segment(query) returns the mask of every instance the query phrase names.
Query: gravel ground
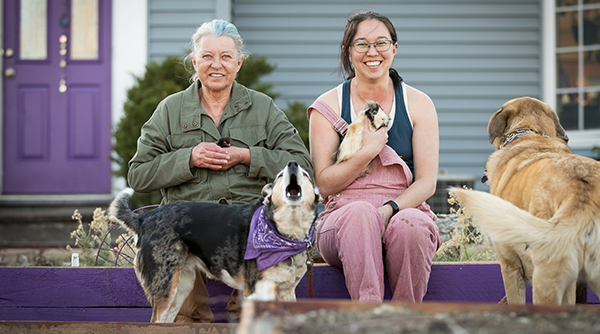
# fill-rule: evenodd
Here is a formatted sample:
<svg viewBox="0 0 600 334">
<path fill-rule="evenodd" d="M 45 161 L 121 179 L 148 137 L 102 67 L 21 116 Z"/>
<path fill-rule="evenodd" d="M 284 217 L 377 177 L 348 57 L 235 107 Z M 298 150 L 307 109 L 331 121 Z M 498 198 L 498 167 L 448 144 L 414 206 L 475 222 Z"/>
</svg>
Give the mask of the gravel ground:
<svg viewBox="0 0 600 334">
<path fill-rule="evenodd" d="M 461 334 L 473 333 L 484 334 L 526 333 L 531 334 L 572 333 L 584 334 L 589 333 L 600 333 L 600 309 L 593 307 L 579 307 L 560 312 L 472 312 L 455 312 L 431 314 L 418 312 L 405 308 L 383 304 L 383 305 L 367 311 L 351 310 L 342 311 L 327 309 L 323 309 L 301 313 L 274 314 L 266 312 L 254 320 L 254 324 L 260 324 L 261 332 L 282 334 L 291 333 L 299 334 L 318 333 L 334 333 L 347 334 L 351 333 L 372 334 L 402 333 Z"/>
</svg>

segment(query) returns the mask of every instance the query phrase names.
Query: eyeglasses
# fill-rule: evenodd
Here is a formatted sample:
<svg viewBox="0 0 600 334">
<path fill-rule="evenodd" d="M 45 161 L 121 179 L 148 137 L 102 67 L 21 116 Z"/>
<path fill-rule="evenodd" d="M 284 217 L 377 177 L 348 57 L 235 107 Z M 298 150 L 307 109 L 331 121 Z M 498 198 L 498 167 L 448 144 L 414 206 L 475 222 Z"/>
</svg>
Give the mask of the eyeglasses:
<svg viewBox="0 0 600 334">
<path fill-rule="evenodd" d="M 355 51 L 359 53 L 363 53 L 368 52 L 369 49 L 371 45 L 374 45 L 376 50 L 379 52 L 385 52 L 389 50 L 393 42 L 390 40 L 384 39 L 379 40 L 375 41 L 377 42 L 369 43 L 365 41 L 358 41 L 351 44 L 354 48 Z"/>
</svg>

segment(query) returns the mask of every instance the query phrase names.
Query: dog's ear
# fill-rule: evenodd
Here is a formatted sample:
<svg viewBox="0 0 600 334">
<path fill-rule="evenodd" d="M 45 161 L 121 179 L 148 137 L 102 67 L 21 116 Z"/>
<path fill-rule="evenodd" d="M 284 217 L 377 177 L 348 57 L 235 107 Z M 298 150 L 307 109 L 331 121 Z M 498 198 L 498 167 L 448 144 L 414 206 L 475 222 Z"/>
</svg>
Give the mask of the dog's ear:
<svg viewBox="0 0 600 334">
<path fill-rule="evenodd" d="M 503 106 L 491 116 L 488 126 L 489 141 L 493 144 L 494 140 L 498 137 L 502 136 L 507 125 L 507 120 L 510 112 Z"/>
<path fill-rule="evenodd" d="M 569 139 L 566 133 L 566 132 L 560 123 L 560 121 L 557 115 L 548 105 L 544 103 L 543 106 L 545 113 L 552 119 L 555 124 L 555 126 L 556 136 L 563 139 L 567 144 Z"/>
<path fill-rule="evenodd" d="M 266 206 L 267 205 L 269 204 L 271 200 L 271 196 L 273 187 L 273 183 L 269 183 L 264 186 L 261 192 L 261 194 L 264 198 L 263 202 Z"/>
<path fill-rule="evenodd" d="M 569 139 L 569 138 L 561 124 L 557 120 L 556 126 L 557 136 L 561 138 L 566 142 L 564 143 L 568 143 Z"/>
</svg>

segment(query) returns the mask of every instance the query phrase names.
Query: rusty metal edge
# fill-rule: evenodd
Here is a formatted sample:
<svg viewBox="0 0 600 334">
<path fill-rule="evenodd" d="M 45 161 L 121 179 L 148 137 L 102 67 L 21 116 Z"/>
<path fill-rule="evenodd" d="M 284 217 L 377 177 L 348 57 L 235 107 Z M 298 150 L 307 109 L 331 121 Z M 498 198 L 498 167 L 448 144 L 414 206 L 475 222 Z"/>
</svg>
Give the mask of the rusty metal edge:
<svg viewBox="0 0 600 334">
<path fill-rule="evenodd" d="M 237 329 L 237 324 L 227 324 L 215 323 L 211 324 L 187 323 L 174 323 L 170 324 L 158 323 L 137 323 L 115 322 L 79 322 L 25 321 L 0 321 L 0 334 L 31 334 L 35 333 L 70 334 L 75 333 L 98 334 L 114 334 L 118 333 L 143 334 L 173 333 L 184 334 L 223 334 L 236 333 Z"/>
</svg>

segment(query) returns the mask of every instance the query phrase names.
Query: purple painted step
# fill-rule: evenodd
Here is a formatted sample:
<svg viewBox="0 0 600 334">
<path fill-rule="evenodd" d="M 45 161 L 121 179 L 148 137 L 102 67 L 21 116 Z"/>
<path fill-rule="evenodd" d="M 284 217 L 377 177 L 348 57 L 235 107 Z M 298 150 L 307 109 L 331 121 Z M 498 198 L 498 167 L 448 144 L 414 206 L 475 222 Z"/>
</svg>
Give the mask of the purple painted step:
<svg viewBox="0 0 600 334">
<path fill-rule="evenodd" d="M 0 320 L 41 321 L 90 321 L 123 322 L 149 322 L 151 310 L 132 268 L 106 267 L 73 268 L 69 267 L 0 267 Z M 434 264 L 425 301 L 480 303 L 497 303 L 504 294 L 499 264 L 461 263 L 463 264 Z M 344 281 L 342 270 L 325 265 L 315 265 L 313 278 L 314 286 L 314 298 L 319 299 L 348 299 L 349 297 Z M 211 298 L 210 303 L 217 321 L 226 322 L 230 319 L 224 307 L 230 299 L 231 289 L 220 282 L 210 281 L 208 287 Z M 307 299 L 307 284 L 305 276 L 295 291 L 299 299 Z M 597 296 L 588 288 L 588 303 L 599 303 Z M 386 291 L 386 299 L 390 299 L 391 293 L 388 285 Z M 528 289 L 528 301 L 532 300 Z"/>
</svg>

